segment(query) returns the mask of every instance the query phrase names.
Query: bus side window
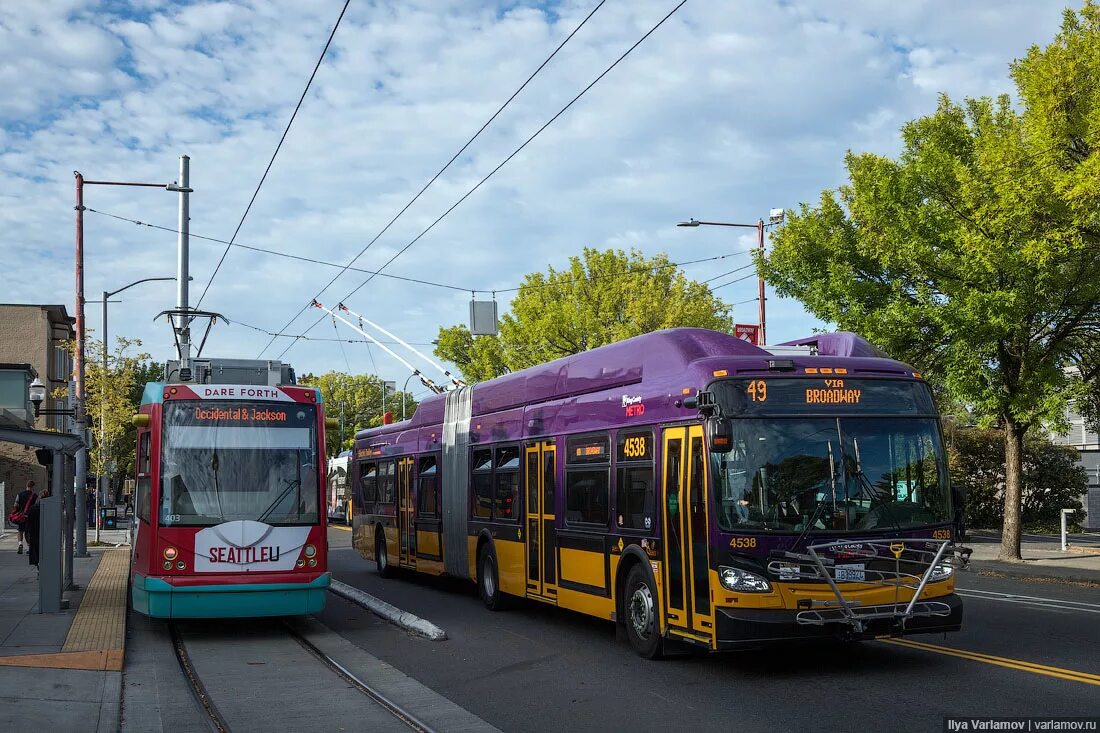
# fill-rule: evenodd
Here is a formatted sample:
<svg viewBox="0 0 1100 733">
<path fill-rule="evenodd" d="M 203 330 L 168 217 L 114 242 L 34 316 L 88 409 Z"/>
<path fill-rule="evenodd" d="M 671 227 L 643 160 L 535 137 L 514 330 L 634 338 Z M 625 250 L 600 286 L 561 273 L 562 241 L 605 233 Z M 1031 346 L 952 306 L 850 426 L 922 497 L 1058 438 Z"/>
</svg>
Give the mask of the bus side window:
<svg viewBox="0 0 1100 733">
<path fill-rule="evenodd" d="M 378 495 L 378 501 L 382 503 L 393 503 L 395 492 L 395 465 L 394 461 L 387 461 L 379 464 Z"/>
<path fill-rule="evenodd" d="M 488 448 L 474 450 L 471 462 L 471 516 L 476 519 L 490 520 L 492 516 L 493 486 L 492 481 L 492 450 Z"/>
<path fill-rule="evenodd" d="M 138 476 L 136 490 L 136 501 L 135 512 L 138 518 L 148 523 L 150 519 L 151 487 L 151 474 L 150 470 L 151 464 L 151 432 L 144 431 L 139 435 L 138 446 Z"/>
<path fill-rule="evenodd" d="M 654 502 L 654 464 L 652 431 L 620 431 L 617 437 L 616 471 L 616 525 L 625 529 L 651 530 L 653 526 Z"/>
<path fill-rule="evenodd" d="M 377 501 L 378 497 L 377 490 L 377 468 L 375 463 L 364 463 L 360 465 L 360 476 L 359 480 L 360 484 L 362 499 L 364 504 L 369 504 Z"/>
<path fill-rule="evenodd" d="M 437 458 L 433 455 L 419 458 L 417 498 L 418 502 L 418 516 L 422 517 L 433 518 L 438 516 L 437 475 Z"/>
<path fill-rule="evenodd" d="M 586 524 L 607 526 L 609 517 L 611 456 L 609 435 L 605 434 L 573 437 L 568 439 L 567 446 L 565 480 L 566 524 Z"/>
<path fill-rule="evenodd" d="M 495 488 L 494 519 L 499 520 L 514 521 L 518 516 L 520 450 L 518 446 L 507 446 L 496 449 L 496 456 L 494 482 Z"/>
</svg>

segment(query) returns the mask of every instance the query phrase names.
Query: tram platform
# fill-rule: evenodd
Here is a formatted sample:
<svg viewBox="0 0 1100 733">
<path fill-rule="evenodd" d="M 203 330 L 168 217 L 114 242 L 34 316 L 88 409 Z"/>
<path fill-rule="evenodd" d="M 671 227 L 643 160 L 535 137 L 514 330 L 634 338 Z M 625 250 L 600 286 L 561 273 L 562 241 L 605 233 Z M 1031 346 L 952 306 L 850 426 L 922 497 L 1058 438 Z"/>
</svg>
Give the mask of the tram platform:
<svg viewBox="0 0 1100 733">
<path fill-rule="evenodd" d="M 73 577 L 78 589 L 64 594 L 69 606 L 58 613 L 38 614 L 37 569 L 29 564 L 27 554 L 18 554 L 15 533 L 0 538 L 0 730 L 16 731 L 37 730 L 46 725 L 55 730 L 116 731 L 119 725 L 121 676 L 124 659 L 126 596 L 129 571 L 129 549 L 90 549 L 90 558 L 74 558 Z"/>
</svg>

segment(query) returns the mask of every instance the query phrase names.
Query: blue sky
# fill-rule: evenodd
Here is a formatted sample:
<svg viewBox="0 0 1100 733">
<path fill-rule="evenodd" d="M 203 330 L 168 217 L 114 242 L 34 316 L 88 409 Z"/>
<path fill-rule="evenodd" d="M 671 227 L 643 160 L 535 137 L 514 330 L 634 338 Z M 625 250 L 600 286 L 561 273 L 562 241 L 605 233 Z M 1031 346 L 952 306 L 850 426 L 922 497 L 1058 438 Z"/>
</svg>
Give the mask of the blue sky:
<svg viewBox="0 0 1100 733">
<path fill-rule="evenodd" d="M 690 0 L 672 19 L 479 191 L 389 267 L 389 272 L 491 291 L 516 286 L 527 272 L 561 265 L 584 246 L 635 248 L 683 262 L 754 247 L 752 231 L 674 227 L 685 218 L 753 222 L 774 207 L 794 207 L 843 182 L 843 154 L 848 150 L 896 153 L 900 124 L 933 109 L 939 92 L 958 97 L 1012 92 L 1007 65 L 1033 44 L 1051 40 L 1065 3 L 1030 0 L 872 2 Z M 192 156 L 192 233 L 228 240 L 252 194 L 342 2 L 0 2 L 0 261 L 0 302 L 72 302 L 73 170 L 93 179 L 174 181 L 180 153 Z M 597 1 L 483 3 L 472 0 L 353 0 L 330 53 L 239 236 L 242 243 L 343 263 L 358 252 L 585 16 Z M 675 0 L 610 0 L 450 170 L 355 265 L 377 268 L 411 240 L 675 5 Z M 238 321 L 277 331 L 336 271 L 234 248 L 202 305 Z M 86 297 L 140 278 L 175 274 L 175 235 L 87 213 Z M 465 317 L 470 294 L 377 278 L 347 304 L 412 341 L 424 342 Z M 172 355 L 172 335 L 151 316 L 175 303 L 172 283 L 134 287 L 112 309 L 112 332 L 140 338 L 157 359 Z M 100 211 L 174 228 L 176 198 L 157 190 L 89 188 L 85 204 Z M 373 371 L 364 346 L 301 341 L 284 356 L 301 371 Z M 769 299 L 769 341 L 797 338 L 819 326 L 797 302 Z M 255 358 L 269 338 L 236 324 L 216 327 L 206 353 Z M 192 240 L 193 293 L 201 293 L 223 249 L 221 244 Z M 729 259 L 686 267 L 687 275 L 703 280 L 737 266 Z M 730 304 L 756 296 L 752 279 L 716 291 Z M 362 281 L 362 273 L 347 273 L 326 296 L 334 303 Z M 401 365 L 376 351 L 379 372 L 401 383 L 407 374 Z M 755 302 L 735 307 L 738 322 L 756 322 Z M 288 329 L 298 334 L 315 318 L 311 312 Z M 277 358 L 288 342 L 281 338 L 264 356 Z M 89 308 L 89 328 L 99 329 L 98 308 Z M 310 335 L 335 337 L 330 322 Z"/>
</svg>

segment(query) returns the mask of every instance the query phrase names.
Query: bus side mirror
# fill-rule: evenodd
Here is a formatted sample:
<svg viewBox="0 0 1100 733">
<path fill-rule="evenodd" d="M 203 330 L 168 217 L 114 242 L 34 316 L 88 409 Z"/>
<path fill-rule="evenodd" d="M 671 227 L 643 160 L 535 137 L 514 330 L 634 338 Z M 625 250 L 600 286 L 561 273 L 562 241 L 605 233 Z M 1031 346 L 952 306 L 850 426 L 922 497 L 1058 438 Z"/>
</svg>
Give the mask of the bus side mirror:
<svg viewBox="0 0 1100 733">
<path fill-rule="evenodd" d="M 149 426 L 150 422 L 150 415 L 146 413 L 139 413 L 132 416 L 132 425 L 137 428 L 145 428 Z"/>
<path fill-rule="evenodd" d="M 331 417 L 325 417 L 325 429 L 330 430 L 337 429 L 339 426 L 339 419 Z"/>
<path fill-rule="evenodd" d="M 732 432 L 732 424 L 730 420 L 714 416 L 706 418 L 705 425 L 706 437 L 710 452 L 721 453 L 728 453 L 733 449 Z"/>
</svg>

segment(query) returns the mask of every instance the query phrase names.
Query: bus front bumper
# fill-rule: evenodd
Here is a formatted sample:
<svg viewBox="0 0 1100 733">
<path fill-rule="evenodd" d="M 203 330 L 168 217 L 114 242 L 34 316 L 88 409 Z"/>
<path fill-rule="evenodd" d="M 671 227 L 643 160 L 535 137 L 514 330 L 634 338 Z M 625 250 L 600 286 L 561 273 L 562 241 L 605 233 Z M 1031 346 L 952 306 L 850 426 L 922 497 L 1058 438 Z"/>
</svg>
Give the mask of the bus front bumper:
<svg viewBox="0 0 1100 733">
<path fill-rule="evenodd" d="M 716 608 L 715 617 L 718 649 L 747 649 L 783 642 L 813 639 L 871 639 L 882 635 L 896 636 L 957 631 L 961 628 L 963 609 L 961 598 L 956 593 L 926 600 L 945 605 L 949 612 L 945 615 L 909 617 L 903 620 L 883 618 L 862 621 L 863 630 L 857 630 L 851 625 L 840 620 L 841 613 L 836 613 L 837 619 L 818 624 L 799 623 L 799 610 Z M 892 605 L 864 609 L 869 611 L 875 609 L 894 610 Z"/>
<path fill-rule="evenodd" d="M 331 583 L 331 573 L 325 572 L 309 582 L 278 582 L 274 583 L 232 582 L 205 585 L 191 584 L 172 584 L 163 578 L 134 575 L 131 588 L 131 602 L 135 611 L 156 618 L 239 618 L 304 615 L 315 614 L 324 608 L 327 590 Z"/>
</svg>

